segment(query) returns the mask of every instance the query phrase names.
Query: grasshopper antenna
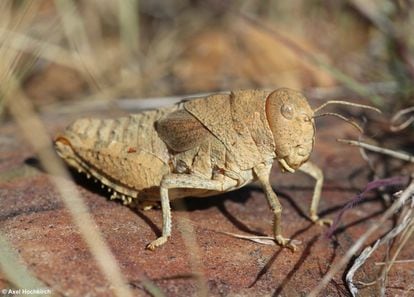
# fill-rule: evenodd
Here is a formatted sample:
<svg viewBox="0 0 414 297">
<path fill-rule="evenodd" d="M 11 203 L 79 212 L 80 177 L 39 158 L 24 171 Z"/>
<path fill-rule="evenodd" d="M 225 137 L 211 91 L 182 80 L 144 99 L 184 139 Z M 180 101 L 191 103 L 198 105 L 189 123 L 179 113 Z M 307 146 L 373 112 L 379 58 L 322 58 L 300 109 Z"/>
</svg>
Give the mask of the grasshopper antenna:
<svg viewBox="0 0 414 297">
<path fill-rule="evenodd" d="M 324 108 L 328 105 L 333 104 L 345 105 L 363 108 L 373 110 L 379 113 L 383 113 L 379 109 L 368 105 L 354 103 L 345 101 L 333 100 L 329 100 L 314 110 L 315 115 L 318 111 L 319 111 Z"/>
<path fill-rule="evenodd" d="M 316 115 L 312 118 L 315 118 L 320 117 L 328 115 L 337 117 L 345 121 L 353 126 L 357 129 L 359 130 L 359 132 L 363 133 L 363 131 L 362 127 L 355 122 L 349 119 L 342 115 L 336 113 L 328 112 L 327 113 L 323 113 L 318 115 Z"/>
<path fill-rule="evenodd" d="M 329 100 L 314 110 L 314 114 L 313 118 L 329 115 L 337 117 L 345 121 L 353 126 L 357 129 L 363 134 L 363 130 L 360 125 L 344 116 L 337 113 L 329 112 L 320 114 L 316 114 L 316 113 L 324 108 L 329 105 L 332 104 L 346 105 L 356 107 L 367 109 L 375 111 L 379 113 L 381 113 L 381 111 L 377 108 L 371 106 L 344 101 L 333 100 Z"/>
</svg>

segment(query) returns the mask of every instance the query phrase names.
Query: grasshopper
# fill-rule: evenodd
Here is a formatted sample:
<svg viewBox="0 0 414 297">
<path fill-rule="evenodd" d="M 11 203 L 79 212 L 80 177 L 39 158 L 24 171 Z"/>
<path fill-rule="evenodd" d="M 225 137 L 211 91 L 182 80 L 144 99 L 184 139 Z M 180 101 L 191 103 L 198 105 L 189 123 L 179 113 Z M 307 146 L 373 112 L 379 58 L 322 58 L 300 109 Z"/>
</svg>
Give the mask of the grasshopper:
<svg viewBox="0 0 414 297">
<path fill-rule="evenodd" d="M 334 113 L 316 114 L 319 110 L 332 103 L 345 104 L 372 109 L 373 107 L 341 101 L 329 101 L 313 111 L 305 97 L 299 92 L 284 88 L 272 91 L 256 90 L 245 90 L 218 94 L 179 103 L 173 106 L 144 112 L 114 119 L 83 118 L 77 120 L 55 139 L 55 146 L 58 153 L 69 165 L 100 181 L 112 194 L 111 199 L 122 199 L 125 205 L 137 202 L 143 206 L 161 202 L 162 216 L 162 235 L 146 246 L 152 250 L 166 243 L 171 234 L 172 223 L 170 205 L 171 200 L 190 196 L 195 197 L 205 197 L 240 188 L 254 181 L 258 181 L 261 185 L 274 216 L 273 235 L 278 244 L 295 250 L 296 246 L 287 238 L 282 235 L 281 221 L 282 207 L 269 181 L 272 165 L 275 160 L 279 163 L 282 171 L 293 172 L 299 170 L 316 179 L 309 215 L 311 221 L 323 224 L 331 221 L 319 218 L 317 213 L 323 182 L 323 173 L 316 165 L 308 161 L 315 142 L 315 118 L 324 115 L 335 115 L 348 121 L 345 117 Z"/>
</svg>

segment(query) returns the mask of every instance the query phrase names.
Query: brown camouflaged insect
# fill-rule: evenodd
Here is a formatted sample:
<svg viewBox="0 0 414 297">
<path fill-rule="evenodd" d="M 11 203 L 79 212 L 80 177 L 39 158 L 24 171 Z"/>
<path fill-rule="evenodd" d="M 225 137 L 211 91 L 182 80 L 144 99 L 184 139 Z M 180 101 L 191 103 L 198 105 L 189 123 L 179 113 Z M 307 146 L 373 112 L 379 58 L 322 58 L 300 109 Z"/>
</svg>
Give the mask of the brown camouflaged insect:
<svg viewBox="0 0 414 297">
<path fill-rule="evenodd" d="M 332 113 L 316 114 L 320 109 L 331 103 L 344 104 L 377 110 L 368 106 L 341 101 L 329 101 L 313 111 L 304 96 L 299 92 L 284 88 L 273 91 L 248 90 L 217 94 L 179 103 L 173 106 L 114 119 L 78 119 L 54 140 L 57 152 L 69 165 L 97 179 L 113 193 L 111 199 L 120 198 L 126 205 L 136 201 L 143 205 L 161 201 L 163 221 L 162 236 L 148 244 L 147 248 L 152 250 L 166 242 L 171 233 L 171 221 L 170 200 L 191 196 L 196 197 L 204 197 L 240 188 L 253 181 L 258 180 L 263 188 L 268 202 L 274 214 L 273 237 L 278 244 L 295 250 L 295 245 L 282 235 L 281 224 L 282 207 L 269 181 L 269 177 L 274 159 L 280 164 L 282 171 L 293 172 L 298 169 L 312 176 L 316 181 L 310 209 L 310 218 L 313 222 L 326 223 L 331 221 L 319 219 L 317 212 L 323 181 L 322 171 L 308 160 L 312 151 L 315 139 L 314 117 L 330 114 L 349 121 L 341 115 Z"/>
</svg>

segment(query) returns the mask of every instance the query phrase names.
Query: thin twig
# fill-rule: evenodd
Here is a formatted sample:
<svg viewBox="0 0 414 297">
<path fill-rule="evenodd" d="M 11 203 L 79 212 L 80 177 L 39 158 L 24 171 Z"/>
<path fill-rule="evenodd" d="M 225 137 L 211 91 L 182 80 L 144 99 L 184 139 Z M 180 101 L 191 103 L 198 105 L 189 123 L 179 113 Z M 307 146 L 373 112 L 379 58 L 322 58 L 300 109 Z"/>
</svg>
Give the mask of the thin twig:
<svg viewBox="0 0 414 297">
<path fill-rule="evenodd" d="M 404 218 L 401 223 L 390 231 L 381 239 L 377 240 L 373 246 L 366 247 L 362 252 L 355 260 L 353 264 L 346 274 L 346 280 L 348 287 L 350 291 L 353 296 L 357 296 L 358 291 L 357 287 L 353 284 L 353 278 L 355 273 L 366 261 L 372 254 L 380 245 L 388 243 L 398 235 L 402 232 L 406 231 L 408 226 L 412 227 L 412 223 L 413 219 L 411 216 L 411 210 Z M 387 269 L 392 265 L 393 261 L 392 260 L 386 264 L 390 266 L 385 266 L 383 270 L 381 280 L 382 278 L 381 296 L 385 293 L 386 276 Z M 368 286 L 377 283 L 378 279 L 368 284 L 364 284 L 364 286 Z M 395 256 L 393 259 L 395 260 Z"/>
<path fill-rule="evenodd" d="M 410 222 L 405 225 L 404 226 L 405 229 L 398 246 L 397 248 L 387 265 L 383 267 L 383 275 L 384 275 L 389 272 L 392 266 L 395 262 L 402 249 L 410 238 L 414 230 L 414 226 L 412 222 L 413 218 L 411 218 Z M 411 213 L 410 212 L 407 216 L 411 215 Z M 403 221 L 402 226 L 405 221 L 403 219 Z"/>
<path fill-rule="evenodd" d="M 412 115 L 407 119 L 403 122 L 401 124 L 397 125 L 396 122 L 401 119 L 401 117 L 409 113 L 414 112 L 414 106 L 398 111 L 393 117 L 392 116 L 390 130 L 394 132 L 396 132 L 402 130 L 406 128 L 412 123 L 414 122 L 414 116 Z"/>
<path fill-rule="evenodd" d="M 348 264 L 350 260 L 366 241 L 377 229 L 381 228 L 386 221 L 405 203 L 405 201 L 409 199 L 414 192 L 414 180 L 409 185 L 403 192 L 399 198 L 399 199 L 394 202 L 381 217 L 378 221 L 374 222 L 363 235 L 359 237 L 357 241 L 352 245 L 341 259 L 334 265 L 331 268 L 325 275 L 316 287 L 310 292 L 309 297 L 317 297 L 322 290 L 341 269 Z"/>
<path fill-rule="evenodd" d="M 395 259 L 394 264 L 409 264 L 414 263 L 414 259 L 407 259 L 405 260 L 396 260 Z M 376 262 L 375 265 L 380 266 L 386 265 L 389 263 L 385 262 Z"/>
<path fill-rule="evenodd" d="M 354 297 L 356 296 L 358 292 L 358 288 L 354 285 L 353 280 L 354 275 L 359 268 L 361 267 L 377 248 L 380 244 L 380 240 L 377 240 L 373 246 L 372 247 L 370 246 L 364 249 L 360 255 L 355 260 L 353 265 L 352 266 L 348 271 L 346 275 L 346 282 L 349 289 L 351 293 Z"/>
<path fill-rule="evenodd" d="M 212 230 L 215 232 L 227 235 L 235 238 L 247 240 L 258 243 L 266 245 L 270 245 L 275 246 L 277 245 L 274 237 L 270 236 L 256 236 L 247 235 L 232 233 L 233 232 L 218 231 Z M 298 245 L 302 244 L 302 242 L 294 239 L 289 241 L 293 244 Z"/>
<path fill-rule="evenodd" d="M 342 139 L 337 139 L 338 142 L 344 143 L 355 146 L 361 147 L 368 150 L 379 153 L 383 154 L 396 158 L 413 163 L 414 161 L 414 156 L 411 155 L 404 152 L 400 152 L 380 147 L 362 142 L 354 140 Z"/>
</svg>

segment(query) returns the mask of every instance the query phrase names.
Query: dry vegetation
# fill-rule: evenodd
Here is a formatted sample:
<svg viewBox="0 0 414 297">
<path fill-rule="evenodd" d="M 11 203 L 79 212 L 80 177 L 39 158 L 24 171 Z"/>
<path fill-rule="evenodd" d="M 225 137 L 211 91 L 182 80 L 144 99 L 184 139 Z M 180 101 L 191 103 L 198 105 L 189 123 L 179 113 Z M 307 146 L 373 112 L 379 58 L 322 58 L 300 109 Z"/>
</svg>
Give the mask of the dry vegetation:
<svg viewBox="0 0 414 297">
<path fill-rule="evenodd" d="M 284 86 L 304 90 L 311 98 L 326 99 L 350 97 L 367 101 L 385 111 L 384 116 L 369 134 L 375 135 L 381 147 L 413 153 L 414 128 L 410 119 L 413 110 L 409 109 L 395 120 L 394 129 L 390 129 L 389 118 L 400 109 L 412 107 L 414 100 L 414 0 L 398 0 L 261 1 L 175 0 L 171 1 L 131 0 L 46 0 L 22 1 L 1 0 L 0 5 L 0 121 L 15 120 L 21 127 L 45 164 L 53 162 L 56 166 L 46 166 L 49 172 L 59 175 L 66 175 L 64 169 L 52 155 L 51 148 L 43 149 L 48 146 L 47 135 L 37 115 L 38 112 L 57 112 L 64 106 L 78 104 L 84 107 L 106 105 L 129 98 L 147 98 L 244 88 L 272 88 Z M 397 265 L 397 257 L 413 232 L 414 224 L 410 199 L 413 194 L 411 185 L 400 196 L 380 190 L 389 209 L 380 220 L 393 216 L 397 227 L 403 224 L 396 236 L 387 238 L 388 247 L 384 255 L 384 268 L 371 278 L 379 284 L 381 294 L 385 294 L 386 276 L 392 264 Z M 91 238 L 89 245 L 97 260 L 106 263 L 100 266 L 105 275 L 112 280 L 118 296 L 128 294 L 119 271 L 111 266 L 115 261 L 90 222 L 82 231 L 86 239 Z M 413 175 L 412 156 L 400 161 L 392 157 L 369 154 L 366 158 L 375 178 L 398 176 Z M 35 282 L 26 271 L 13 265 L 13 251 L 3 242 L 0 263 L 4 273 L 16 287 L 32 286 Z M 351 257 L 360 253 L 360 249 L 369 243 L 362 240 L 338 264 L 347 265 Z M 55 183 L 69 207 L 73 198 L 65 197 L 68 185 L 56 179 Z M 79 199 L 79 207 L 71 210 L 73 217 L 86 216 Z M 150 293 L 161 296 L 159 291 L 149 280 L 145 285 Z M 333 275 L 329 273 L 314 294 L 326 284 Z M 27 129 L 38 127 L 35 137 Z M 409 199 L 403 202 L 398 197 Z"/>
</svg>

